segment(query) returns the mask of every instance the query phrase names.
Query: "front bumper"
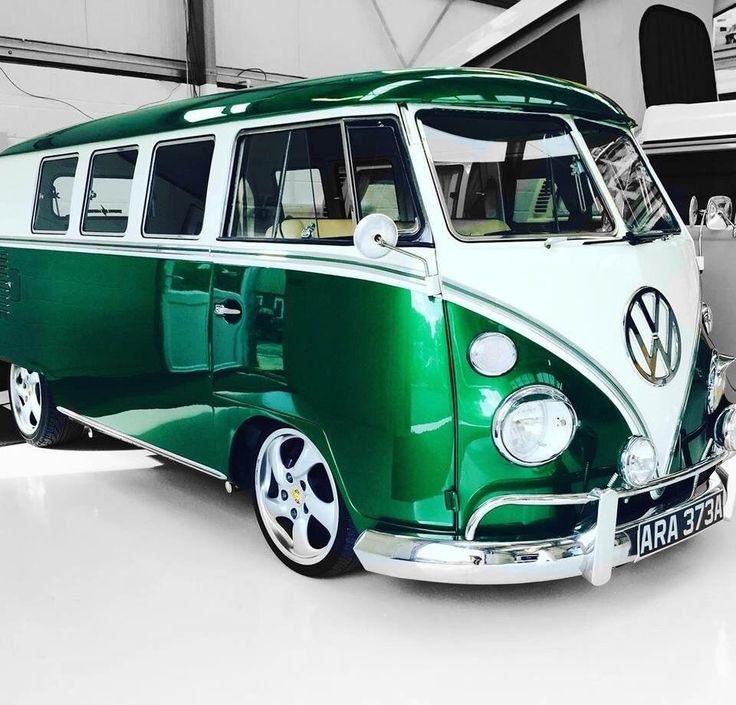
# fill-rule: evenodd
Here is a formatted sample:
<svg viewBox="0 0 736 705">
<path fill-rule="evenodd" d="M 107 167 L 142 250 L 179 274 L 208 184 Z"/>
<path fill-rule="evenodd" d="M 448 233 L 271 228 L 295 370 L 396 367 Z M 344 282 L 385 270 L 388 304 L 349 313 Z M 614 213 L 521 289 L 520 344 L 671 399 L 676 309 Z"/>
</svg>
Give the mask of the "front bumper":
<svg viewBox="0 0 736 705">
<path fill-rule="evenodd" d="M 449 538 L 390 534 L 373 530 L 363 532 L 356 543 L 354 551 L 366 570 L 395 577 L 445 583 L 486 584 L 503 584 L 546 581 L 582 575 L 594 585 L 603 585 L 610 579 L 613 567 L 640 560 L 635 536 L 639 525 L 725 492 L 724 519 L 732 519 L 736 492 L 728 493 L 730 471 L 721 465 L 734 454 L 724 453 L 703 461 L 689 469 L 658 479 L 644 487 L 633 490 L 601 489 L 587 493 L 560 495 L 506 495 L 486 501 L 474 512 L 466 527 L 464 540 Z M 486 542 L 472 540 L 483 517 L 503 505 L 586 505 L 597 502 L 596 521 L 571 536 L 531 542 Z M 633 522 L 617 525 L 618 504 L 629 497 L 656 490 L 691 479 L 694 488 L 688 499 L 676 505 L 657 509 Z M 699 477 L 715 468 L 703 490 Z"/>
</svg>

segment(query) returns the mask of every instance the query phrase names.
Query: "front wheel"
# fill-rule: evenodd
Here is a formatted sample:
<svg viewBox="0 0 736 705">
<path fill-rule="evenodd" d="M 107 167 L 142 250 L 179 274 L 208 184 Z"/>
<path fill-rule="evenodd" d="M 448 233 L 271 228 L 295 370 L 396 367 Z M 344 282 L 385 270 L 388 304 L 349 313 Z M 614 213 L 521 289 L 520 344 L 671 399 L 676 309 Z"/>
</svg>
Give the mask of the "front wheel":
<svg viewBox="0 0 736 705">
<path fill-rule="evenodd" d="M 11 365 L 9 379 L 10 400 L 15 422 L 19 432 L 29 444 L 39 447 L 50 447 L 70 441 L 81 436 L 82 428 L 60 413 L 56 408 L 46 379 L 38 373 L 16 365 Z"/>
<path fill-rule="evenodd" d="M 340 497 L 334 477 L 328 463 L 315 446 L 303 433 L 291 428 L 281 428 L 268 436 L 262 444 L 258 454 L 253 475 L 254 485 L 254 504 L 259 525 L 268 544 L 280 560 L 294 571 L 312 577 L 328 577 L 348 572 L 359 565 L 353 549 L 357 536 L 354 526 Z"/>
</svg>

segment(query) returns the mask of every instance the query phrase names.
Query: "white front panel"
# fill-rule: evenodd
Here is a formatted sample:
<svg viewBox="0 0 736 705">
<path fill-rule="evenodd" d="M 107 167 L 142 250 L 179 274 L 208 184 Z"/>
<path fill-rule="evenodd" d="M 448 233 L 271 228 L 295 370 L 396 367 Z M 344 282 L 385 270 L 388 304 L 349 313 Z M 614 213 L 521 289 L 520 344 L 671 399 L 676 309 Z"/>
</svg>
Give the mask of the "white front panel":
<svg viewBox="0 0 736 705">
<path fill-rule="evenodd" d="M 622 241 L 584 245 L 582 241 L 554 242 L 548 250 L 542 242 L 461 242 L 450 237 L 438 238 L 438 261 L 446 298 L 479 311 L 540 343 L 579 368 L 610 396 L 628 419 L 633 432 L 646 432 L 656 445 L 661 472 L 666 472 L 691 380 L 694 355 L 699 335 L 700 298 L 699 279 L 691 238 L 683 233 L 670 238 L 633 246 Z M 664 294 L 674 310 L 681 336 L 681 357 L 678 371 L 668 383 L 658 387 L 645 380 L 635 367 L 627 349 L 624 321 L 631 298 L 641 287 L 654 287 Z M 644 428 L 611 391 L 616 384 L 642 419 Z M 611 384 L 593 371 L 600 367 L 615 383 Z M 476 292 L 473 300 L 457 288 Z M 477 295 L 488 297 L 489 303 L 484 306 Z M 551 335 L 542 335 L 536 322 Z"/>
</svg>

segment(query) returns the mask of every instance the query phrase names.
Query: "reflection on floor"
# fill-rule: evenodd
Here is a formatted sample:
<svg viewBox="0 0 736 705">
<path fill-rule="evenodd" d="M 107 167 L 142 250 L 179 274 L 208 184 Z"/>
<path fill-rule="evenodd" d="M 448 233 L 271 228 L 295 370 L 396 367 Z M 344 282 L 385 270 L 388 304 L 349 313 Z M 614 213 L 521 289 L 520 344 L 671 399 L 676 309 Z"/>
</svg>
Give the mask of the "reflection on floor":
<svg viewBox="0 0 736 705">
<path fill-rule="evenodd" d="M 225 702 L 423 705 L 430 703 L 647 703 L 732 705 L 736 684 L 736 526 L 722 524 L 690 542 L 634 566 L 618 569 L 610 585 L 596 590 L 582 580 L 498 588 L 445 586 L 396 581 L 360 572 L 342 579 L 315 581 L 290 573 L 265 549 L 246 494 L 226 495 L 220 482 L 128 446 L 102 438 L 81 441 L 71 448 L 45 451 L 18 444 L 0 449 L 0 702 L 14 705 Z M 6 414 L 0 420 L 0 438 L 9 438 Z"/>
</svg>

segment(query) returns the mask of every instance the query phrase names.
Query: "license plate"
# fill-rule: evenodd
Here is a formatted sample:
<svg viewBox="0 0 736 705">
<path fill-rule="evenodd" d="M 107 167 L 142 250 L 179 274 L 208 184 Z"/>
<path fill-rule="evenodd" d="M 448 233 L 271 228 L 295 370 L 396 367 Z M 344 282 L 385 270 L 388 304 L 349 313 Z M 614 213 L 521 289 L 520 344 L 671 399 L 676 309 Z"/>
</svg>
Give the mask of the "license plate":
<svg viewBox="0 0 736 705">
<path fill-rule="evenodd" d="M 683 508 L 640 524 L 638 528 L 638 557 L 642 558 L 682 541 L 696 534 L 723 519 L 724 491 Z"/>
</svg>

